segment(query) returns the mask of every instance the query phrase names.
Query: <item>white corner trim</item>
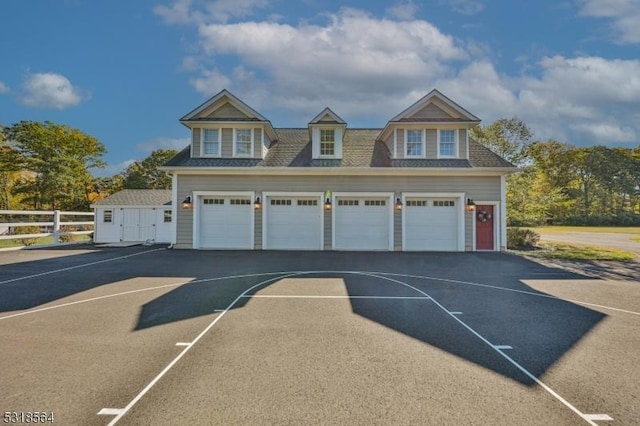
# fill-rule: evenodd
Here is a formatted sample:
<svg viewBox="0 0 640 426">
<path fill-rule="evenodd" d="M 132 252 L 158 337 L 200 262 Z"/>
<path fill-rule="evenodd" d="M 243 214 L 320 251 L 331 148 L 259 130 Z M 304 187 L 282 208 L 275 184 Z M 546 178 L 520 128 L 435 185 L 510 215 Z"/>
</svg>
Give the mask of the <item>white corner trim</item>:
<svg viewBox="0 0 640 426">
<path fill-rule="evenodd" d="M 172 214 L 171 233 L 172 231 L 171 244 L 174 245 L 177 243 L 177 233 L 178 211 L 177 207 L 178 205 L 177 193 L 178 189 L 178 174 L 174 173 L 172 176 L 172 207 L 171 205 Z"/>
</svg>

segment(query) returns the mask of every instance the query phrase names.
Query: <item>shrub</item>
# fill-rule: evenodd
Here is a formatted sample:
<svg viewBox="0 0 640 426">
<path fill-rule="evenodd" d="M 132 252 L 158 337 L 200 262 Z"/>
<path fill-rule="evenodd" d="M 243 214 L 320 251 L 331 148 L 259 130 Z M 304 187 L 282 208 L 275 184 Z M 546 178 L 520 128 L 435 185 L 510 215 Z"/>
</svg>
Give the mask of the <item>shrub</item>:
<svg viewBox="0 0 640 426">
<path fill-rule="evenodd" d="M 13 234 L 18 235 L 37 234 L 42 233 L 41 229 L 37 226 L 20 226 L 13 229 Z M 30 246 L 36 243 L 36 241 L 39 239 L 35 237 L 31 237 L 27 238 L 16 238 L 15 241 L 25 246 Z"/>
<path fill-rule="evenodd" d="M 540 240 L 540 235 L 531 229 L 523 228 L 512 227 L 507 229 L 507 247 L 510 249 L 534 248 Z"/>
<path fill-rule="evenodd" d="M 72 234 L 68 234 L 67 232 L 79 231 L 78 230 L 80 229 L 76 226 L 68 225 L 64 226 L 61 226 L 60 230 L 59 241 L 63 243 L 72 242 L 76 240 L 76 236 Z"/>
</svg>

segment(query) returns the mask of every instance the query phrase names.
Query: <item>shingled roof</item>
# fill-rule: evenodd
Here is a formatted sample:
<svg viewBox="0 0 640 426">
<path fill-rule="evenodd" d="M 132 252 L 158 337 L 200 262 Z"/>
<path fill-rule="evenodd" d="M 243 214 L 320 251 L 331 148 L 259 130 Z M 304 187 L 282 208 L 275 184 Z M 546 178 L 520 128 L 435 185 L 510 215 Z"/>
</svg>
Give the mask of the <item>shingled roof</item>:
<svg viewBox="0 0 640 426">
<path fill-rule="evenodd" d="M 171 205 L 172 190 L 127 189 L 125 189 L 111 195 L 93 204 L 95 206 L 156 206 Z"/>
<path fill-rule="evenodd" d="M 343 159 L 312 159 L 311 139 L 307 128 L 281 128 L 276 130 L 279 139 L 272 145 L 264 159 L 230 158 L 191 158 L 189 146 L 166 163 L 164 167 L 328 167 L 343 167 L 356 168 L 389 167 L 406 168 L 410 167 L 431 168 L 515 168 L 513 164 L 505 160 L 474 140 L 469 140 L 469 160 L 465 159 L 393 159 L 385 143 L 377 139 L 383 129 L 346 129 L 343 141 Z"/>
</svg>

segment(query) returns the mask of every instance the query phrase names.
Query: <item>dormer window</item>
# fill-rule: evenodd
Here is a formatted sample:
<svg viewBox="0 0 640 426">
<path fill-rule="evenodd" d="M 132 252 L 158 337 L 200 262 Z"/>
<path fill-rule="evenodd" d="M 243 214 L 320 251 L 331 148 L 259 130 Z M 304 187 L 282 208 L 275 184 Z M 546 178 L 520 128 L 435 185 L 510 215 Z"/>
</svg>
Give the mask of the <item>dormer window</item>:
<svg viewBox="0 0 640 426">
<path fill-rule="evenodd" d="M 234 156 L 241 157 L 248 157 L 252 155 L 253 151 L 253 133 L 252 129 L 234 129 Z"/>
<path fill-rule="evenodd" d="M 221 143 L 220 138 L 221 134 L 220 129 L 202 129 L 202 156 L 212 156 L 216 157 L 220 156 L 220 147 Z"/>
<path fill-rule="evenodd" d="M 409 129 L 405 131 L 406 153 L 406 157 L 424 157 L 425 149 L 424 147 L 425 143 L 425 134 L 424 130 L 417 130 Z"/>
<path fill-rule="evenodd" d="M 457 130 L 438 130 L 438 156 L 442 158 L 443 157 L 457 157 Z"/>
<path fill-rule="evenodd" d="M 334 156 L 335 152 L 335 129 L 320 129 L 320 156 Z"/>
</svg>

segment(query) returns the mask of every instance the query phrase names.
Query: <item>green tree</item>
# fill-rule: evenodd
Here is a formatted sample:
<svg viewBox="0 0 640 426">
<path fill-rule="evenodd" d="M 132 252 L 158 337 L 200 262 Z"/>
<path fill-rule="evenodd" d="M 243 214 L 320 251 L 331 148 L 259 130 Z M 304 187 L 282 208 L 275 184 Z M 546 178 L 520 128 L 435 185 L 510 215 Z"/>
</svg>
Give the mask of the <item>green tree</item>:
<svg viewBox="0 0 640 426">
<path fill-rule="evenodd" d="M 164 172 L 158 169 L 170 159 L 179 153 L 175 150 L 164 150 L 160 149 L 152 152 L 148 157 L 141 161 L 132 163 L 124 172 L 124 176 L 123 188 L 128 189 L 171 189 L 171 177 Z"/>
<path fill-rule="evenodd" d="M 524 165 L 528 161 L 529 157 L 528 149 L 532 143 L 533 132 L 529 128 L 523 121 L 516 117 L 510 118 L 502 118 L 498 120 L 486 127 L 477 126 L 471 129 L 470 133 L 471 137 L 487 147 L 497 154 L 518 166 Z"/>
<path fill-rule="evenodd" d="M 49 121 L 42 122 L 22 121 L 4 129 L 5 136 L 18 159 L 17 165 L 25 172 L 20 180 L 14 185 L 13 192 L 21 195 L 24 202 L 37 209 L 54 209 L 85 210 L 89 208 L 88 189 L 94 179 L 89 169 L 105 166 L 101 157 L 107 150 L 97 139 L 69 126 L 56 124 Z"/>
</svg>

